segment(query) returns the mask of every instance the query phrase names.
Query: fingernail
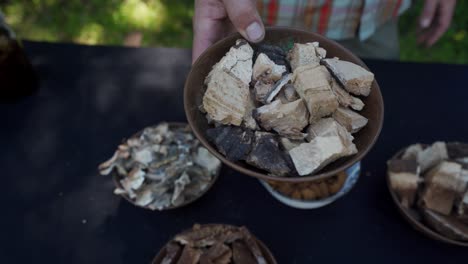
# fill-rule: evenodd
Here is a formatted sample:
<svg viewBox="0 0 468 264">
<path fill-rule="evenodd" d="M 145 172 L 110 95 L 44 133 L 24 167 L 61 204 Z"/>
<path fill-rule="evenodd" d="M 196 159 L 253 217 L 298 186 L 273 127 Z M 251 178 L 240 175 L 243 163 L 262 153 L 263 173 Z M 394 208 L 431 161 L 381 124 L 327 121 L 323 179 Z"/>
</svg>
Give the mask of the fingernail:
<svg viewBox="0 0 468 264">
<path fill-rule="evenodd" d="M 259 23 L 257 22 L 252 22 L 246 29 L 246 33 L 249 40 L 255 42 L 261 40 L 261 39 L 263 36 L 263 29 Z"/>
<path fill-rule="evenodd" d="M 422 28 L 426 28 L 429 27 L 430 23 L 430 20 L 426 18 L 424 20 L 423 18 L 420 22 L 420 24 Z"/>
</svg>

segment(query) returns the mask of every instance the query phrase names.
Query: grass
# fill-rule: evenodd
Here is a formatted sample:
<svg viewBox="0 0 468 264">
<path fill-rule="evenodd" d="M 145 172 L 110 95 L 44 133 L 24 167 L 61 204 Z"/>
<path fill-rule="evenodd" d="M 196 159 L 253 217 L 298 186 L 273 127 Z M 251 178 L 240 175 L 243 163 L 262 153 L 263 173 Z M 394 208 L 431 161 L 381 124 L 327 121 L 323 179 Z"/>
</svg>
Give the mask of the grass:
<svg viewBox="0 0 468 264">
<path fill-rule="evenodd" d="M 166 46 L 186 48 L 190 48 L 192 43 L 192 32 L 193 0 L 0 0 L 0 8 L 5 14 L 8 22 L 21 37 L 33 40 L 57 42 L 70 42 L 90 44 L 122 45 L 127 35 L 135 32 L 139 32 L 143 35 L 142 46 Z M 447 33 L 434 47 L 428 49 L 420 47 L 416 44 L 415 29 L 416 21 L 422 7 L 422 1 L 415 1 L 415 5 L 400 18 L 400 25 L 401 59 L 406 61 L 458 63 L 468 63 L 468 38 L 467 34 L 468 26 L 468 1 L 458 1 L 453 23 Z"/>
<path fill-rule="evenodd" d="M 399 23 L 400 29 L 401 60 L 406 61 L 431 62 L 456 63 L 459 64 L 468 64 L 468 38 L 467 34 L 468 26 L 468 16 L 466 15 L 468 11 L 468 1 L 457 1 L 457 5 L 451 26 L 443 37 L 432 47 L 428 49 L 420 47 L 416 43 L 416 35 L 415 31 L 417 18 L 421 12 L 423 1 L 412 1 L 416 3 L 411 9 L 402 16 Z"/>
</svg>

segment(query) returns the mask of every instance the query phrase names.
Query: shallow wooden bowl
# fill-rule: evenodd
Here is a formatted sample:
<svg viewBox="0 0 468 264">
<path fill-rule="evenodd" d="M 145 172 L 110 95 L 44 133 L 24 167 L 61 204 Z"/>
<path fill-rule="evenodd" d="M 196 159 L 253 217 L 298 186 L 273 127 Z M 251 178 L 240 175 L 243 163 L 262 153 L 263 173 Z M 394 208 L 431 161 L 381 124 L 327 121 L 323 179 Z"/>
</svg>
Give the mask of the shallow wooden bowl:
<svg viewBox="0 0 468 264">
<path fill-rule="evenodd" d="M 190 200 L 187 200 L 183 203 L 177 206 L 171 206 L 163 209 L 162 211 L 174 209 L 186 206 L 196 201 L 202 197 L 205 193 L 209 191 L 217 180 L 221 169 L 221 165 L 220 167 L 213 176 L 212 180 L 207 187 L 199 196 L 195 197 Z M 115 185 L 116 188 L 120 188 L 123 189 L 122 185 L 119 181 L 123 178 L 115 171 L 113 171 L 112 174 L 113 181 Z M 169 124 L 169 128 L 173 129 L 176 128 L 186 127 L 189 124 L 178 122 L 166 122 Z M 137 205 L 129 196 L 125 194 L 121 194 L 120 196 L 121 196 L 127 201 L 133 205 L 142 208 L 150 210 L 153 210 L 148 208 L 150 207 Z M 144 130 L 142 130 L 133 135 L 132 137 L 139 136 L 140 136 L 143 131 Z M 155 211 L 161 211 L 159 210 L 154 210 Z"/>
<path fill-rule="evenodd" d="M 206 135 L 206 130 L 210 127 L 204 115 L 199 111 L 199 107 L 202 103 L 202 98 L 205 90 L 204 83 L 205 78 L 211 70 L 214 64 L 218 62 L 235 43 L 237 39 L 241 38 L 240 34 L 236 33 L 225 38 L 215 44 L 206 50 L 197 60 L 193 65 L 185 83 L 184 94 L 184 107 L 188 121 L 195 135 L 205 147 L 225 164 L 237 171 L 247 175 L 265 180 L 292 182 L 297 182 L 312 181 L 320 179 L 325 179 L 345 170 L 363 158 L 369 151 L 376 141 L 383 125 L 384 111 L 384 105 L 382 96 L 377 81 L 373 82 L 370 96 L 361 98 L 366 106 L 360 113 L 364 116 L 369 119 L 369 124 L 355 135 L 355 143 L 359 152 L 355 155 L 341 159 L 327 166 L 312 176 L 300 177 L 278 177 L 270 176 L 264 171 L 256 168 L 244 162 L 234 162 L 229 160 L 217 150 L 215 146 L 208 141 Z M 348 50 L 337 43 L 320 35 L 314 33 L 291 28 L 281 27 L 271 27 L 266 29 L 266 35 L 264 43 L 277 45 L 281 47 L 289 47 L 294 43 L 304 43 L 318 41 L 322 47 L 327 50 L 327 57 L 338 57 L 343 60 L 349 61 L 360 65 L 367 68 L 365 64 Z"/>
<path fill-rule="evenodd" d="M 391 187 L 390 182 L 390 178 L 387 172 L 386 177 L 387 186 L 393 200 L 402 216 L 411 224 L 411 226 L 420 232 L 433 239 L 447 243 L 460 246 L 468 247 L 468 242 L 465 242 L 448 238 L 437 232 L 432 229 L 424 224 L 424 222 L 420 221 L 416 216 L 418 213 L 413 209 L 408 209 L 404 207 L 400 202 L 397 195 Z M 400 158 L 403 154 L 407 147 L 405 147 L 395 154 L 392 159 Z"/>
<path fill-rule="evenodd" d="M 252 237 L 254 238 L 267 262 L 266 264 L 277 264 L 277 262 L 270 250 L 268 249 L 266 245 L 251 233 Z M 163 259 L 166 255 L 166 248 L 170 241 L 164 245 L 155 257 L 152 262 L 152 264 L 161 264 Z M 220 224 L 207 224 L 201 226 L 212 226 L 219 225 L 226 226 L 230 226 L 232 225 Z M 186 230 L 186 231 L 181 232 L 181 234 L 186 232 L 190 230 Z"/>
</svg>

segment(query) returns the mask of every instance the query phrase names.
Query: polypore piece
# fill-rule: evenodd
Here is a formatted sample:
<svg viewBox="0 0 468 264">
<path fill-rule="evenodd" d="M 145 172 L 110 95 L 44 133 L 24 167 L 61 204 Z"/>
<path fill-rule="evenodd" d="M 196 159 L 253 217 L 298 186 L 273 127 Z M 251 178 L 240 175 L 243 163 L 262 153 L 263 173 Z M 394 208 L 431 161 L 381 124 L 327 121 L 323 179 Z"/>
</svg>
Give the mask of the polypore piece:
<svg viewBox="0 0 468 264">
<path fill-rule="evenodd" d="M 254 88 L 255 100 L 263 104 L 266 102 L 267 97 L 274 88 L 276 83 L 270 82 L 257 81 L 254 86 Z"/>
<path fill-rule="evenodd" d="M 238 241 L 234 242 L 232 246 L 233 248 L 233 259 L 234 263 L 251 264 L 257 264 L 257 262 L 251 253 L 248 247 L 242 242 Z"/>
<path fill-rule="evenodd" d="M 181 254 L 182 250 L 182 246 L 174 242 L 170 242 L 165 248 L 166 250 L 166 254 L 164 258 L 161 263 L 162 264 L 176 264 Z"/>
<path fill-rule="evenodd" d="M 368 96 L 370 94 L 372 83 L 374 79 L 374 74 L 360 66 L 356 64 L 346 61 L 340 60 L 337 58 L 332 58 L 330 59 L 323 59 L 322 62 L 334 75 L 338 79 L 348 92 L 358 95 Z"/>
<path fill-rule="evenodd" d="M 255 44 L 256 50 L 256 56 L 257 56 L 262 53 L 263 53 L 268 56 L 268 58 L 272 60 L 275 64 L 279 65 L 283 65 L 287 67 L 288 67 L 289 64 L 286 58 L 286 54 L 283 49 L 277 46 L 273 45 L 263 44 L 264 43 L 260 44 Z"/>
<path fill-rule="evenodd" d="M 345 91 L 333 77 L 331 80 L 331 88 L 337 98 L 340 105 L 344 107 L 349 107 L 357 111 L 361 111 L 364 107 L 365 106 L 362 100 L 349 94 L 346 90 Z"/>
<path fill-rule="evenodd" d="M 271 173 L 276 176 L 285 176 L 289 174 L 291 170 L 289 164 L 287 155 L 279 149 L 278 143 L 276 139 L 273 134 L 265 132 L 255 132 L 255 141 L 253 145 L 252 150 L 246 160 L 250 164 L 256 167 L 267 171 Z"/>
<path fill-rule="evenodd" d="M 339 106 L 338 100 L 332 91 L 330 85 L 331 76 L 324 66 L 303 66 L 296 69 L 293 74 L 292 80 L 297 92 L 304 101 L 305 102 L 310 114 L 310 118 L 309 122 L 311 123 L 315 122 L 321 118 L 331 115 Z"/>
<path fill-rule="evenodd" d="M 253 67 L 253 81 L 262 80 L 269 82 L 275 82 L 279 80 L 286 71 L 286 67 L 283 65 L 277 65 L 263 53 L 260 53 L 257 58 Z"/>
<path fill-rule="evenodd" d="M 212 142 L 216 145 L 218 150 L 228 159 L 233 161 L 244 160 L 247 156 L 252 148 L 253 138 L 253 132 L 247 129 L 243 129 L 239 127 L 227 126 L 221 126 L 209 129 L 206 132 L 208 140 Z"/>
<path fill-rule="evenodd" d="M 225 125 L 230 124 L 238 126 L 242 123 L 249 104 L 249 88 L 248 84 L 244 83 L 239 79 L 233 76 L 233 74 L 222 70 L 217 70 L 213 69 L 206 81 L 207 89 L 203 97 L 203 107 L 210 119 L 217 122 Z"/>
<path fill-rule="evenodd" d="M 435 142 L 434 144 L 429 147 L 428 147 L 418 154 L 417 160 L 421 168 L 421 172 L 423 173 L 427 170 L 444 160 L 448 159 L 448 155 L 446 146 L 445 142 Z"/>
<path fill-rule="evenodd" d="M 299 175 L 304 176 L 313 173 L 339 158 L 346 156 L 348 150 L 344 145 L 341 138 L 338 136 L 331 136 L 327 137 L 316 137 L 309 143 L 304 143 L 297 147 L 290 150 L 289 153 Z"/>
<path fill-rule="evenodd" d="M 249 98 L 244 116 L 243 121 L 243 126 L 244 126 L 249 129 L 254 130 L 258 130 L 259 128 L 253 116 L 253 110 L 256 108 L 254 100 L 252 93 L 249 93 Z"/>
<path fill-rule="evenodd" d="M 212 246 L 201 255 L 200 260 L 200 264 L 226 264 L 230 263 L 230 262 L 232 255 L 232 250 L 222 242 L 218 242 Z"/>
<path fill-rule="evenodd" d="M 280 94 L 281 94 L 285 101 L 282 100 L 283 103 L 287 102 L 291 102 L 296 100 L 299 99 L 299 96 L 296 91 L 293 84 L 286 84 Z"/>
<path fill-rule="evenodd" d="M 350 132 L 355 133 L 362 129 L 368 122 L 368 119 L 361 115 L 349 109 L 341 107 L 339 107 L 333 115 L 333 118 Z"/>
<path fill-rule="evenodd" d="M 206 78 L 205 83 L 207 87 L 206 91 L 203 97 L 203 103 L 202 107 L 207 113 L 208 119 L 224 124 L 240 125 L 245 114 L 249 99 L 249 86 L 252 75 L 252 64 L 253 50 L 245 40 L 238 40 L 235 45 L 229 51 L 213 68 Z"/>
<path fill-rule="evenodd" d="M 281 137 L 279 141 L 280 144 L 283 150 L 288 151 L 294 148 L 299 146 L 300 144 L 305 143 L 307 143 L 303 140 L 292 140 L 288 138 L 284 137 Z"/>
<path fill-rule="evenodd" d="M 418 157 L 423 150 L 424 150 L 421 144 L 414 144 L 410 146 L 403 152 L 402 159 L 407 160 L 417 160 Z"/>
<path fill-rule="evenodd" d="M 285 74 L 281 79 L 276 82 L 274 86 L 271 90 L 266 97 L 265 103 L 269 104 L 270 103 L 274 100 L 276 96 L 280 93 L 284 86 L 291 80 L 292 74 Z"/>
<path fill-rule="evenodd" d="M 319 42 L 313 42 L 311 43 L 307 43 L 303 44 L 299 43 L 295 43 L 293 47 L 289 53 L 288 56 L 290 60 L 291 67 L 293 71 L 299 67 L 308 65 L 313 66 L 317 66 L 320 64 L 320 60 L 326 56 L 326 50 L 319 47 Z"/>
<path fill-rule="evenodd" d="M 211 154 L 206 148 L 202 147 L 198 147 L 197 152 L 193 154 L 193 159 L 194 163 L 203 168 L 209 171 L 214 171 L 218 169 L 221 165 L 221 161 Z"/>
<path fill-rule="evenodd" d="M 354 143 L 353 144 L 354 137 L 342 126 L 332 118 L 324 118 L 314 124 L 310 125 L 308 129 L 308 133 L 306 138 L 308 142 L 309 142 L 318 137 L 325 137 L 338 136 L 341 140 L 343 144 L 346 149 L 344 152 L 344 156 L 352 155 L 357 153 L 357 149 Z"/>
<path fill-rule="evenodd" d="M 236 41 L 236 45 L 230 48 L 230 49 L 222 59 L 218 63 L 214 65 L 212 71 L 208 74 L 206 82 L 207 84 L 213 76 L 213 74 L 219 71 L 223 71 L 228 73 L 240 80 L 245 84 L 249 85 L 251 81 L 252 75 L 253 54 L 253 50 L 246 40 L 241 39 Z"/>
<path fill-rule="evenodd" d="M 201 256 L 203 253 L 204 252 L 200 249 L 196 249 L 191 247 L 185 246 L 180 257 L 178 260 L 177 264 L 198 264 Z"/>
<path fill-rule="evenodd" d="M 426 175 L 425 180 L 426 187 L 422 195 L 422 201 L 425 207 L 439 213 L 446 215 L 450 215 L 456 196 L 456 190 L 458 189 L 459 179 L 461 171 L 461 165 L 453 162 L 448 162 L 444 161 L 434 168 Z"/>
<path fill-rule="evenodd" d="M 390 179 L 390 186 L 395 192 L 398 196 L 403 206 L 407 208 L 411 207 L 414 203 L 418 188 L 419 178 L 419 166 L 415 160 L 399 160 L 395 159 L 387 162 L 389 179 Z"/>
<path fill-rule="evenodd" d="M 278 99 L 270 104 L 261 107 L 254 110 L 254 116 L 261 126 L 268 131 L 272 129 L 279 133 L 281 135 L 294 139 L 299 139 L 304 138 L 305 135 L 301 132 L 308 124 L 308 119 L 309 115 L 304 103 L 301 99 L 283 105 Z"/>
</svg>

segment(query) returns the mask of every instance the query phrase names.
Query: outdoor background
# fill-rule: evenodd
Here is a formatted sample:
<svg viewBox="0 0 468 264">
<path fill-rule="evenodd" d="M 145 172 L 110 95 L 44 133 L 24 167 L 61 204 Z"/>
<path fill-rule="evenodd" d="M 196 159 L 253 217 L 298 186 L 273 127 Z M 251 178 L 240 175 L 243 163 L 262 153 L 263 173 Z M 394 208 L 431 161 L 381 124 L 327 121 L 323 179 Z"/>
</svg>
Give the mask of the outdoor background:
<svg viewBox="0 0 468 264">
<path fill-rule="evenodd" d="M 0 0 L 0 8 L 5 14 L 7 21 L 21 38 L 42 41 L 83 43 L 92 45 L 96 44 L 117 45 L 141 43 L 142 46 L 160 46 L 190 48 L 192 41 L 192 32 L 193 0 Z M 415 35 L 416 20 L 420 13 L 423 1 L 419 0 L 414 0 L 414 6 L 400 18 L 400 24 L 401 60 L 408 61 L 459 63 L 468 63 L 468 1 L 458 1 L 456 10 L 452 25 L 446 34 L 434 47 L 427 49 L 417 46 Z"/>
</svg>

